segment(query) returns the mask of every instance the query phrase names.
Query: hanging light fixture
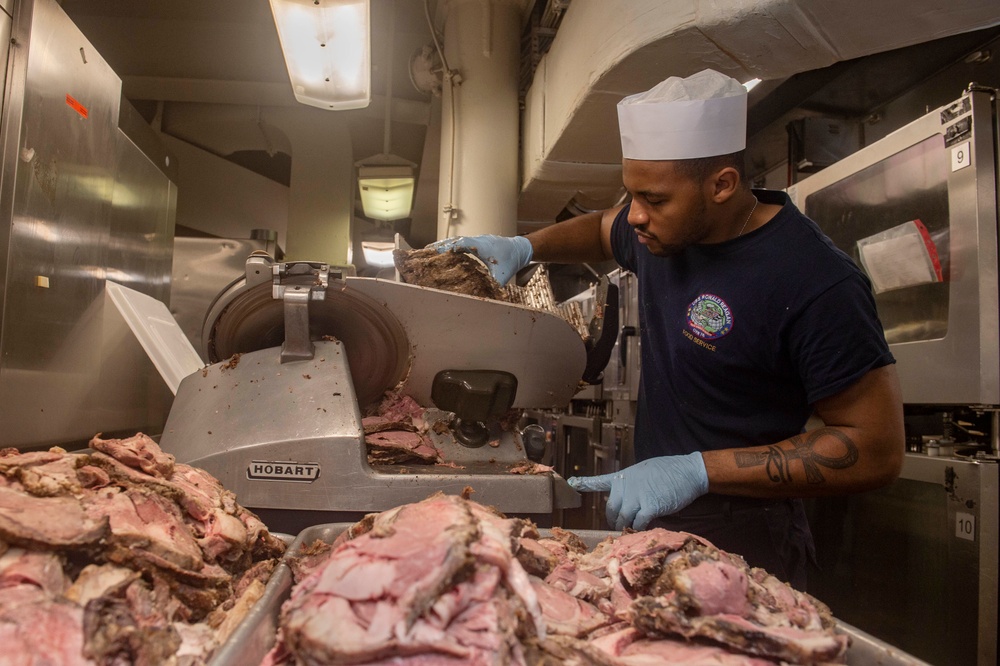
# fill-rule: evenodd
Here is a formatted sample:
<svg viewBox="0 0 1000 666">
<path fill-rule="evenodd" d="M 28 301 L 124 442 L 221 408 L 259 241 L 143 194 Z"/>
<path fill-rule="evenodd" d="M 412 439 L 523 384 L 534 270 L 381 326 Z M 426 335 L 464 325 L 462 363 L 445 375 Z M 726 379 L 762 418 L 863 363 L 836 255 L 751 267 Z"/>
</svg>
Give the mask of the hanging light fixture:
<svg viewBox="0 0 1000 666">
<path fill-rule="evenodd" d="M 301 103 L 325 109 L 342 110 L 367 107 L 371 100 L 370 65 L 370 11 L 369 0 L 269 0 L 295 98 Z"/>
<path fill-rule="evenodd" d="M 382 153 L 371 156 L 355 163 L 358 168 L 358 183 L 364 216 L 372 220 L 387 221 L 401 220 L 410 216 L 415 185 L 415 169 L 417 165 L 391 152 L 391 141 L 393 58 L 393 40 L 389 39 L 386 45 L 384 137 Z M 395 0 L 390 0 L 388 7 L 389 35 L 395 35 Z"/>
<path fill-rule="evenodd" d="M 358 179 L 361 201 L 364 214 L 367 218 L 382 221 L 392 221 L 410 217 L 415 182 L 414 169 L 407 165 L 377 166 L 364 166 L 359 164 Z"/>
</svg>

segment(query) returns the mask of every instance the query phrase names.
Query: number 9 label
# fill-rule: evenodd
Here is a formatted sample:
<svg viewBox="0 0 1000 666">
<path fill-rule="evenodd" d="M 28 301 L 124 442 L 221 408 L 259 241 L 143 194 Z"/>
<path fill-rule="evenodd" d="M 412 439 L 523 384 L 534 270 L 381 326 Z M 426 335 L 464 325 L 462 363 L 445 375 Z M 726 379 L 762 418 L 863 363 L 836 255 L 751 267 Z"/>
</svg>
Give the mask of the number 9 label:
<svg viewBox="0 0 1000 666">
<path fill-rule="evenodd" d="M 952 147 L 951 158 L 951 165 L 952 171 L 956 171 L 971 165 L 971 148 L 969 140 Z"/>
</svg>

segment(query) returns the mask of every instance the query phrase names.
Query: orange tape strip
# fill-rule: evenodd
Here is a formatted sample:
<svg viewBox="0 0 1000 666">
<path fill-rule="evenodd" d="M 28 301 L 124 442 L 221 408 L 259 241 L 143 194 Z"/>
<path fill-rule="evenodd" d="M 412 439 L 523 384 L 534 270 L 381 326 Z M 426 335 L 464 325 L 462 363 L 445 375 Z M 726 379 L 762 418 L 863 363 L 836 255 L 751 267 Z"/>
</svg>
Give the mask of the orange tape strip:
<svg viewBox="0 0 1000 666">
<path fill-rule="evenodd" d="M 89 113 L 87 108 L 70 95 L 68 93 L 66 96 L 66 103 L 84 118 L 88 118 Z"/>
</svg>

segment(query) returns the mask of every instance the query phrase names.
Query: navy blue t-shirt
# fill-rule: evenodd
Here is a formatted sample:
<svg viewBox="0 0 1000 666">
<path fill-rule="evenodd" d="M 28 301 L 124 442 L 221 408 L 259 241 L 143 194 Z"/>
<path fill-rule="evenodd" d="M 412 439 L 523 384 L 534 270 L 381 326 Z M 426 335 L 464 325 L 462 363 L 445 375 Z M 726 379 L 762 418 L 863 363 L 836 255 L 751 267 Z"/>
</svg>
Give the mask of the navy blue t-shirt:
<svg viewBox="0 0 1000 666">
<path fill-rule="evenodd" d="M 635 435 L 636 459 L 711 450 L 771 444 L 800 433 L 816 401 L 843 390 L 871 370 L 894 362 L 883 333 L 868 279 L 781 191 L 754 191 L 760 202 L 782 205 L 782 210 L 764 226 L 740 237 L 717 244 L 694 245 L 671 257 L 656 257 L 640 244 L 627 221 L 628 205 L 617 216 L 610 235 L 617 263 L 637 275 L 641 337 L 641 372 Z"/>
</svg>

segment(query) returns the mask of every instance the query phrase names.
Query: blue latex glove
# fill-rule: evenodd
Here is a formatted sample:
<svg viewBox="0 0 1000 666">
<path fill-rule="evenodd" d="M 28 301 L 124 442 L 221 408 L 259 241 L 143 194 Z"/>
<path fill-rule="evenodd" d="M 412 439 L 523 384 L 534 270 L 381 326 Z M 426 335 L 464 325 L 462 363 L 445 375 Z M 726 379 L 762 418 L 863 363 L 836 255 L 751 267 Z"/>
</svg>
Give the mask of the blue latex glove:
<svg viewBox="0 0 1000 666">
<path fill-rule="evenodd" d="M 508 237 L 493 235 L 463 236 L 441 240 L 429 245 L 441 253 L 457 248 L 465 248 L 473 251 L 488 267 L 491 273 L 500 285 L 504 285 L 520 270 L 532 260 L 533 249 L 529 240 L 523 236 Z"/>
<path fill-rule="evenodd" d="M 616 530 L 621 530 L 631 525 L 637 530 L 644 530 L 654 518 L 671 514 L 682 509 L 708 491 L 709 484 L 706 470 L 701 453 L 695 452 L 687 455 L 667 456 L 648 459 L 616 473 L 587 477 L 571 477 L 567 481 L 571 487 L 582 492 L 611 492 L 606 507 L 606 516 L 609 524 Z"/>
</svg>

